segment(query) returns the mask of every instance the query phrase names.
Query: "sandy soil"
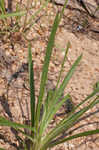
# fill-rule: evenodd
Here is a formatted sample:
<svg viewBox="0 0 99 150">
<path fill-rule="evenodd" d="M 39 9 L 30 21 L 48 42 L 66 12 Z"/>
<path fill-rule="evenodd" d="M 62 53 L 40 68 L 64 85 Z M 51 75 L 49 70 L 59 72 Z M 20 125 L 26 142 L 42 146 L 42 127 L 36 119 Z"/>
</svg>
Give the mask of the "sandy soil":
<svg viewBox="0 0 99 150">
<path fill-rule="evenodd" d="M 82 52 L 83 57 L 75 73 L 69 83 L 64 93 L 64 94 L 68 92 L 71 94 L 74 104 L 76 105 L 84 99 L 87 95 L 91 93 L 93 89 L 93 85 L 99 80 L 99 20 L 88 16 L 85 12 L 81 11 L 81 12 L 75 9 L 66 9 L 58 30 L 55 42 L 55 46 L 54 48 L 49 70 L 48 83 L 47 87 L 54 88 L 56 84 L 58 73 L 60 69 L 60 66 L 64 56 L 64 50 L 66 47 L 68 40 L 72 44 L 68 54 L 68 60 L 65 64 L 64 72 L 61 79 L 63 79 L 67 72 L 70 68 L 73 63 Z M 8 35 L 0 36 L 0 114 L 5 117 L 13 121 L 23 123 L 30 118 L 29 109 L 30 111 L 29 101 L 28 78 L 27 66 L 28 46 L 27 41 L 18 33 L 12 33 L 8 39 Z M 38 96 L 39 88 L 39 84 L 46 46 L 51 29 L 55 14 L 57 11 L 57 9 L 61 9 L 61 6 L 54 5 L 49 3 L 48 10 L 44 9 L 40 14 L 40 20 L 33 27 L 27 36 L 31 40 L 33 57 L 34 62 L 35 82 L 36 96 Z M 79 138 L 75 140 L 65 143 L 54 148 L 56 150 L 80 150 L 78 149 L 85 150 L 89 150 L 93 149 L 98 150 L 99 146 L 98 142 L 99 140 L 99 135 L 94 136 L 90 136 L 86 138 Z M 20 149 L 19 143 L 17 139 L 18 134 L 15 130 L 4 127 L 0 127 L 0 146 L 8 150 L 15 150 Z M 72 133 L 76 133 L 82 131 L 99 128 L 99 121 L 98 112 L 93 116 L 84 120 L 80 123 L 75 126 L 75 129 L 81 125 L 84 126 Z M 21 69 L 23 69 L 22 73 L 18 74 L 18 78 L 11 78 L 13 74 L 19 71 Z M 83 24 L 87 19 L 87 24 L 80 30 L 78 30 L 79 26 Z M 98 111 L 99 109 L 99 105 L 98 105 L 88 113 Z M 39 7 L 39 3 L 36 8 L 35 7 L 36 11 Z M 29 13 L 34 13 L 35 10 L 33 10 Z M 93 0 L 91 4 L 94 4 Z M 9 90 L 8 87 L 8 82 L 9 84 Z"/>
</svg>

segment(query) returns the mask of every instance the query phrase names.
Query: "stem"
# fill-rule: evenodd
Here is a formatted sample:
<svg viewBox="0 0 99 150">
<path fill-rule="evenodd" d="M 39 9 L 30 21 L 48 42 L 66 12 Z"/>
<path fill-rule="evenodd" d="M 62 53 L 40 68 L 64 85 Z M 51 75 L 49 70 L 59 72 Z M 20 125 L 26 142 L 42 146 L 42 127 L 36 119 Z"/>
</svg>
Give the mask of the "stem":
<svg viewBox="0 0 99 150">
<path fill-rule="evenodd" d="M 31 6 L 32 0 L 27 0 L 27 6 L 26 4 L 27 7 L 26 8 L 27 12 L 24 20 L 23 31 L 24 31 L 26 27 L 28 14 L 30 6 Z"/>
</svg>

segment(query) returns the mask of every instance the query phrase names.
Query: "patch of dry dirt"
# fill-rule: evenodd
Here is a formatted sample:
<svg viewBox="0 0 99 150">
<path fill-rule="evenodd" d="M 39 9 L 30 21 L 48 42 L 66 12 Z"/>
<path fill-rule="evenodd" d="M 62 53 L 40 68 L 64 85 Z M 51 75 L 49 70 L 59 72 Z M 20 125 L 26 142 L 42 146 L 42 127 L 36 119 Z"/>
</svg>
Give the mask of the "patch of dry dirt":
<svg viewBox="0 0 99 150">
<path fill-rule="evenodd" d="M 66 47 L 68 40 L 72 44 L 68 54 L 68 60 L 65 64 L 64 72 L 62 76 L 63 79 L 69 69 L 70 69 L 71 65 L 82 52 L 83 56 L 81 62 L 72 78 L 69 83 L 64 93 L 70 92 L 71 96 L 75 105 L 82 101 L 87 95 L 91 93 L 93 89 L 93 85 L 99 80 L 99 32 L 92 31 L 92 29 L 99 31 L 99 20 L 89 17 L 85 12 L 79 11 L 75 9 L 66 9 L 66 10 L 58 31 L 55 43 L 55 48 L 54 48 L 49 70 L 48 83 L 48 87 L 53 88 L 55 87 L 58 75 L 59 69 L 60 71 L 60 66 L 64 56 L 64 50 Z M 0 36 L 0 115 L 1 115 L 13 121 L 23 123 L 31 118 L 29 113 L 30 107 L 29 100 L 28 79 L 27 64 L 28 48 L 27 41 L 19 34 L 16 33 L 9 36 Z M 49 3 L 47 12 L 45 9 L 41 13 L 42 16 L 38 22 L 34 26 L 31 30 L 27 37 L 31 40 L 34 65 L 35 78 L 35 82 L 36 96 L 38 96 L 40 79 L 42 67 L 44 59 L 45 50 L 49 35 L 51 29 L 55 14 L 59 8 L 60 10 L 62 6 L 57 6 Z M 86 138 L 79 138 L 75 140 L 59 145 L 52 150 L 60 150 L 80 150 L 78 149 L 85 150 L 83 149 L 89 150 L 93 149 L 98 150 L 99 148 L 98 142 L 99 140 L 98 135 L 94 136 L 90 136 Z M 21 149 L 17 139 L 17 134 L 18 134 L 15 130 L 4 127 L 0 127 L 0 146 L 8 150 L 14 150 Z M 72 133 L 76 133 L 82 131 L 99 128 L 99 120 L 98 116 L 99 104 L 90 112 L 97 112 L 95 115 L 87 118 L 77 125 L 75 125 L 75 129 L 80 126 L 83 125 L 83 126 Z M 83 24 L 84 20 L 87 24 L 80 30 L 78 30 L 79 26 Z M 9 88 L 7 92 L 7 84 L 9 84 Z M 39 3 L 36 9 L 36 11 L 39 7 Z M 34 10 L 29 13 L 33 13 L 35 10 Z"/>
</svg>

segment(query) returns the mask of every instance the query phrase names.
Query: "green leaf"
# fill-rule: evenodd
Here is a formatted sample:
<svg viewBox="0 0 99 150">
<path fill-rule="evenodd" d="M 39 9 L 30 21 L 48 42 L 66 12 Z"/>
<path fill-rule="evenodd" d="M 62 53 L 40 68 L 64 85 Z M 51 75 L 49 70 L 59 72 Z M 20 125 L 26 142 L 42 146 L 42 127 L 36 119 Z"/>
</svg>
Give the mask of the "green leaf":
<svg viewBox="0 0 99 150">
<path fill-rule="evenodd" d="M 24 128 L 28 129 L 32 131 L 35 131 L 34 128 L 33 128 L 29 126 L 17 123 L 13 122 L 8 120 L 3 117 L 0 117 L 0 126 L 7 126 L 12 127 L 16 129 L 17 128 Z"/>
<path fill-rule="evenodd" d="M 69 50 L 70 46 L 70 42 L 68 42 L 67 45 L 64 58 L 61 65 L 61 69 L 58 77 L 56 88 L 56 90 L 60 81 L 63 70 L 64 66 L 67 56 L 67 54 Z"/>
<path fill-rule="evenodd" d="M 17 131 L 19 131 L 21 133 L 27 138 L 31 141 L 34 142 L 34 139 L 29 135 L 22 131 L 23 130 L 18 129 Z"/>
<path fill-rule="evenodd" d="M 40 129 L 41 133 L 42 134 L 47 127 L 49 122 L 48 121 L 49 117 L 53 118 L 51 117 L 54 116 L 59 109 L 64 103 L 66 100 L 70 98 L 70 95 L 69 94 L 67 95 L 60 101 L 55 105 L 55 108 L 54 106 L 52 111 L 49 110 L 51 109 L 46 110 L 48 115 L 46 115 L 44 119 L 42 121 L 40 125 Z M 50 107 L 52 107 L 51 105 Z M 48 112 L 49 112 L 49 113 L 48 114 Z M 50 116 L 50 114 L 51 114 L 51 115 Z"/>
<path fill-rule="evenodd" d="M 31 114 L 31 123 L 32 127 L 34 127 L 35 119 L 35 93 L 34 80 L 34 75 L 33 68 L 32 55 L 31 50 L 31 46 L 29 43 L 29 48 L 28 49 L 29 57 L 28 55 L 29 59 L 29 76 L 30 90 L 30 100 Z"/>
<path fill-rule="evenodd" d="M 65 78 L 60 86 L 61 87 L 57 90 L 56 95 L 56 101 L 59 99 L 67 85 L 69 81 L 74 73 L 74 72 L 76 69 L 76 68 L 80 61 L 82 57 L 82 54 L 81 54 L 74 63 L 71 68 L 67 74 Z"/>
<path fill-rule="evenodd" d="M 90 136 L 88 135 L 98 134 L 99 133 L 99 129 L 95 129 L 97 130 L 92 130 L 79 133 L 68 137 L 69 138 L 65 138 L 63 139 L 58 141 L 58 140 L 53 141 L 49 144 L 49 148 L 50 148 L 57 145 L 65 142 L 68 141 L 72 140 L 79 137 Z"/>
<path fill-rule="evenodd" d="M 0 19 L 4 19 L 9 17 L 20 16 L 24 16 L 26 13 L 26 11 L 19 11 L 21 12 L 16 12 L 5 14 L 0 15 Z"/>
<path fill-rule="evenodd" d="M 53 103 L 50 104 L 50 108 L 48 112 L 48 119 L 46 123 L 47 125 L 52 119 L 54 114 L 53 111 L 54 110 L 56 106 L 55 106 L 57 102 L 61 96 L 64 90 L 72 76 L 74 72 L 82 57 L 82 55 L 80 55 L 77 59 L 72 66 L 70 70 L 67 74 L 65 78 L 60 86 L 60 88 L 55 90 L 54 95 L 51 101 Z"/>
<path fill-rule="evenodd" d="M 86 100 L 84 100 L 79 104 L 75 107 L 73 111 L 74 111 L 78 108 L 83 104 L 85 103 L 98 93 L 99 93 L 99 88 L 95 88 L 95 90 L 89 95 L 84 99 Z"/>
<path fill-rule="evenodd" d="M 3 15 L 5 13 L 5 9 L 4 0 L 0 0 L 0 9 Z"/>
<path fill-rule="evenodd" d="M 99 88 L 99 80 L 98 83 L 97 81 L 93 87 L 94 90 L 98 88 Z"/>
<path fill-rule="evenodd" d="M 41 78 L 40 89 L 38 101 L 37 105 L 36 116 L 37 123 L 36 124 L 38 127 L 38 123 L 40 118 L 40 111 L 41 107 L 44 94 L 46 82 L 47 81 L 48 69 L 51 56 L 53 47 L 54 46 L 54 42 L 56 33 L 59 23 L 59 13 L 57 13 L 54 23 L 52 29 L 50 37 L 48 43 L 46 51 L 46 55 L 44 61 L 43 69 Z"/>
<path fill-rule="evenodd" d="M 49 110 L 50 104 L 53 97 L 54 93 L 53 89 L 50 89 L 47 94 L 47 99 L 46 97 L 45 104 L 46 110 L 48 110 Z M 48 112 L 49 111 L 47 111 L 47 112 Z"/>
<path fill-rule="evenodd" d="M 65 1 L 64 5 L 60 14 L 60 21 L 62 17 L 67 4 L 68 0 L 65 0 Z"/>
<path fill-rule="evenodd" d="M 75 113 L 71 116 L 69 116 L 69 117 L 64 119 L 61 121 L 60 122 L 52 131 L 51 130 L 49 134 L 47 134 L 47 135 L 42 142 L 42 145 L 43 143 L 44 147 L 48 147 L 49 143 L 52 141 L 63 132 L 66 131 L 72 127 L 83 114 L 93 107 L 98 103 L 99 103 L 99 100 L 96 99 L 92 101 L 89 105 L 85 107 L 81 110 L 80 111 Z"/>
</svg>

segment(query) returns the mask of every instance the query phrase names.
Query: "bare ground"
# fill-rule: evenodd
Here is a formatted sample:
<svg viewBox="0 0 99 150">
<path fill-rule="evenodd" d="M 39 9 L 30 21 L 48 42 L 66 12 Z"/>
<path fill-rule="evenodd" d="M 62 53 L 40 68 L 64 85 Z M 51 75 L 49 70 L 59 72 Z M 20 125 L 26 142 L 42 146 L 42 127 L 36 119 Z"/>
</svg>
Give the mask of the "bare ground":
<svg viewBox="0 0 99 150">
<path fill-rule="evenodd" d="M 96 17 L 96 19 L 89 16 L 84 12 L 81 12 L 75 9 L 67 8 L 64 15 L 61 23 L 58 30 L 52 57 L 49 70 L 48 83 L 48 87 L 53 88 L 55 87 L 60 66 L 64 56 L 64 50 L 66 47 L 68 40 L 72 44 L 68 54 L 68 60 L 65 65 L 64 72 L 62 78 L 66 75 L 67 71 L 70 69 L 71 65 L 82 52 L 83 56 L 81 62 L 72 78 L 69 83 L 64 93 L 68 92 L 72 95 L 73 102 L 75 105 L 82 101 L 87 95 L 91 93 L 93 89 L 93 86 L 99 79 L 99 21 Z M 29 98 L 28 81 L 27 62 L 27 58 L 28 54 L 27 53 L 28 46 L 27 41 L 23 38 L 19 32 L 8 35 L 0 36 L 0 111 L 1 115 L 13 121 L 23 123 L 30 119 L 29 108 Z M 29 33 L 27 37 L 31 39 L 34 64 L 36 97 L 38 96 L 40 76 L 44 58 L 45 50 L 49 35 L 49 32 L 51 29 L 54 17 L 57 9 L 61 9 L 61 6 L 58 6 L 50 4 L 49 3 L 47 13 L 45 9 L 41 14 L 42 17 L 38 21 L 34 26 Z M 85 150 L 83 149 L 89 150 L 93 149 L 97 150 L 99 149 L 98 140 L 98 135 L 90 136 L 86 138 L 79 138 L 77 139 L 58 146 L 53 149 L 58 150 L 80 150 L 78 149 Z M 14 130 L 7 127 L 0 127 L 0 146 L 8 150 L 14 150 L 21 149 L 17 138 L 18 133 Z M 95 115 L 87 118 L 80 123 L 73 128 L 81 127 L 77 130 L 72 133 L 76 133 L 82 131 L 99 128 L 98 113 L 99 107 L 98 105 L 88 113 L 92 112 L 96 112 Z M 19 70 L 23 68 L 23 72 L 19 73 L 17 78 L 12 78 L 12 75 L 19 71 Z M 83 24 L 87 19 L 87 24 L 80 30 L 78 30 L 79 26 Z M 38 5 L 36 9 L 40 8 L 38 3 Z M 47 16 L 43 15 L 42 14 L 46 14 Z M 9 90 L 8 87 L 8 82 L 9 84 Z"/>
</svg>

